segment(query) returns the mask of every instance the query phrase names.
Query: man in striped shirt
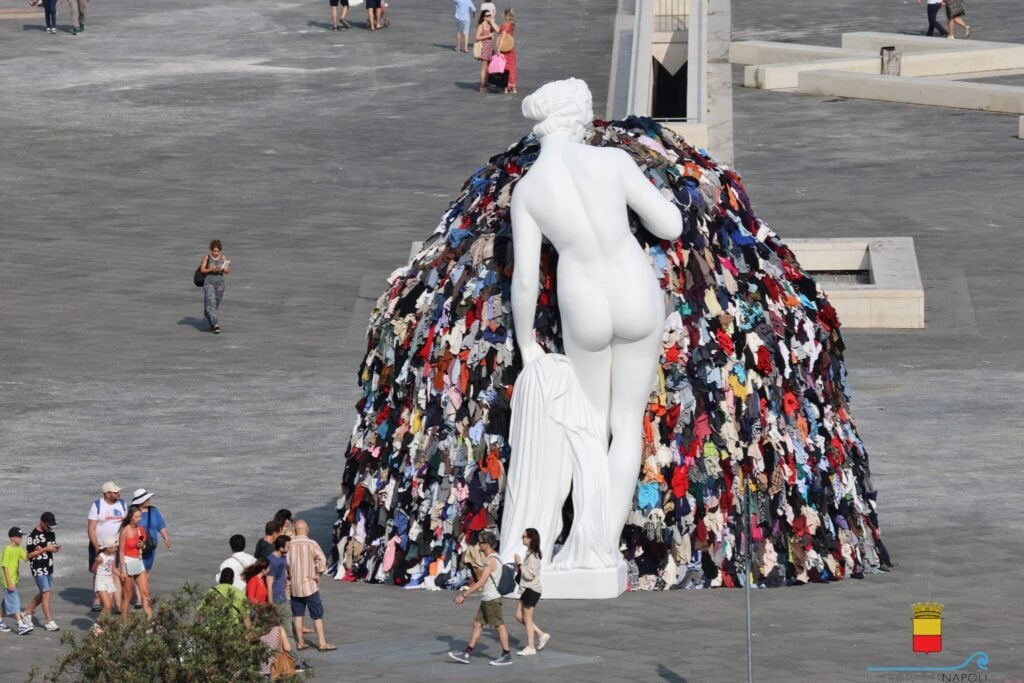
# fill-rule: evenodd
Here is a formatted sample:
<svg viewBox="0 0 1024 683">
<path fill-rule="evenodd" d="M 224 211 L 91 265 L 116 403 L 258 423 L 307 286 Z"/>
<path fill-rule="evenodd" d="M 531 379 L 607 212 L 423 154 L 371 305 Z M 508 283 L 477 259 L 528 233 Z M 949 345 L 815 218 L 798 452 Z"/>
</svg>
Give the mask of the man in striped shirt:
<svg viewBox="0 0 1024 683">
<path fill-rule="evenodd" d="M 324 635 L 323 616 L 323 607 L 319 593 L 320 578 L 327 566 L 326 558 L 318 543 L 308 537 L 308 524 L 303 520 L 297 520 L 294 525 L 294 534 L 291 539 L 287 557 L 288 568 L 291 581 L 291 606 L 297 651 L 310 647 L 304 642 L 303 621 L 307 608 L 313 621 L 318 640 L 318 650 L 323 651 L 337 650 L 336 646 L 327 642 Z"/>
</svg>

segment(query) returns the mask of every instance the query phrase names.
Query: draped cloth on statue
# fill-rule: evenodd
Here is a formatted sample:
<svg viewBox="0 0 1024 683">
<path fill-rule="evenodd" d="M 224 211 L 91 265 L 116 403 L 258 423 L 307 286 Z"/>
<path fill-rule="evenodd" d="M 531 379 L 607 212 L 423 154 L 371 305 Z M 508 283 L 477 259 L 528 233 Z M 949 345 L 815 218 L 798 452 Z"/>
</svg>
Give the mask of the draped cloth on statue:
<svg viewBox="0 0 1024 683">
<path fill-rule="evenodd" d="M 581 387 L 568 357 L 558 354 L 546 354 L 527 365 L 518 377 L 513 394 L 510 432 L 511 458 L 506 484 L 504 516 L 502 521 L 503 561 L 512 561 L 518 547 L 513 541 L 520 538 L 525 528 L 536 528 L 540 534 L 543 558 L 555 570 L 564 567 L 587 569 L 614 567 L 622 561 L 617 549 L 607 540 L 606 503 L 608 487 L 607 439 L 601 432 L 594 411 Z M 553 556 L 553 546 L 562 529 L 561 510 L 571 482 L 575 515 L 570 535 L 558 554 Z"/>
</svg>

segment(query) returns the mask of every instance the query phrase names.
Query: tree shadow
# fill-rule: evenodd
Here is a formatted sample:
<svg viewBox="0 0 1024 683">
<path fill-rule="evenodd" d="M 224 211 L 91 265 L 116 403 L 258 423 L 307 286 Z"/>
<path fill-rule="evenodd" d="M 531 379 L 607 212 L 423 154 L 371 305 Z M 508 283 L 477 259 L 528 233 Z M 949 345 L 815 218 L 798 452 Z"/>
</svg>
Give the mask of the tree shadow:
<svg viewBox="0 0 1024 683">
<path fill-rule="evenodd" d="M 662 680 L 671 683 L 688 683 L 687 679 L 679 675 L 670 669 L 661 664 L 657 666 L 658 677 Z"/>
<path fill-rule="evenodd" d="M 209 326 L 204 319 L 196 318 L 191 316 L 187 316 L 178 321 L 177 325 L 181 326 L 184 325 L 192 327 L 198 331 L 207 332 L 209 331 Z"/>
</svg>

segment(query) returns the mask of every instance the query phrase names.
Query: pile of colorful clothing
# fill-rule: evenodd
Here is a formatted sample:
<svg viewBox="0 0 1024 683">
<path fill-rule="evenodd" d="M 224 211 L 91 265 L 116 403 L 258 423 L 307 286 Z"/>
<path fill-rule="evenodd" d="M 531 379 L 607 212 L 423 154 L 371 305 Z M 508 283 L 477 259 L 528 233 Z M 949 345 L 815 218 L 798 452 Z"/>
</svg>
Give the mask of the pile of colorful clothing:
<svg viewBox="0 0 1024 683">
<path fill-rule="evenodd" d="M 739 176 L 648 118 L 631 118 L 620 122 L 595 122 L 588 144 L 625 149 L 659 190 L 675 201 L 685 220 L 682 236 L 672 243 L 655 238 L 633 216 L 631 228 L 650 258 L 665 291 L 667 310 L 660 369 L 644 423 L 645 453 L 634 503 L 620 542 L 634 590 L 743 585 L 749 553 L 752 577 L 761 586 L 856 578 L 891 566 L 880 536 L 867 455 L 852 418 L 839 322 L 829 301 L 778 236 L 754 215 Z M 540 151 L 531 134 L 475 172 L 415 257 L 392 275 L 370 318 L 367 353 L 358 374 L 363 393 L 346 459 L 335 535 L 338 578 L 435 589 L 460 587 L 479 558 L 475 543 L 478 531 L 499 528 L 509 450 L 510 397 L 521 365 L 511 319 L 512 236 L 509 209 L 512 192 Z M 551 352 L 562 352 L 555 282 L 557 254 L 546 244 L 542 256 L 540 299 L 535 324 L 539 341 Z"/>
</svg>

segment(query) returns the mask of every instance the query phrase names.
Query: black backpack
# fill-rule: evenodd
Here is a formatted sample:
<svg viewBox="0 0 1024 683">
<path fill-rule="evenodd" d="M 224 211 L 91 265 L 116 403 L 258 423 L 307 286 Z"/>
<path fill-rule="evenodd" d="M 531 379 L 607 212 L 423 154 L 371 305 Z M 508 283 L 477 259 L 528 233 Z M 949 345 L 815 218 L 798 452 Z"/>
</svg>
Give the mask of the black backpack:
<svg viewBox="0 0 1024 683">
<path fill-rule="evenodd" d="M 206 279 L 206 275 L 201 272 L 201 264 L 195 271 L 193 281 L 196 287 L 203 287 Z"/>
</svg>

